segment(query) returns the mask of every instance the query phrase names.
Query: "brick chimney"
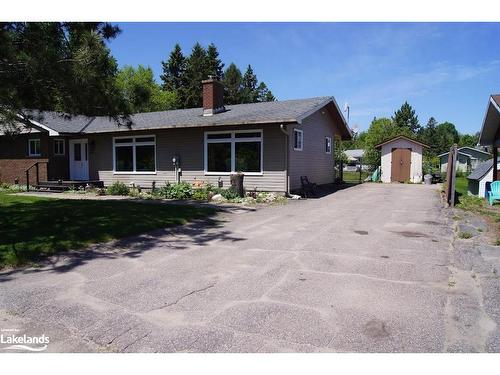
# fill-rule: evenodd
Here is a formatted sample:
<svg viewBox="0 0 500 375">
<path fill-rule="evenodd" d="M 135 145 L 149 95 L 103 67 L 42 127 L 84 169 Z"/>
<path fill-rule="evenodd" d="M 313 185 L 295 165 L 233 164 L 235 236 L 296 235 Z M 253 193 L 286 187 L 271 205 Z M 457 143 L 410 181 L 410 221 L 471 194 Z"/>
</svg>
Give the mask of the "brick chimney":
<svg viewBox="0 0 500 375">
<path fill-rule="evenodd" d="M 203 116 L 211 116 L 218 113 L 225 111 L 223 100 L 224 93 L 223 84 L 215 77 L 209 76 L 208 79 L 202 81 L 203 89 Z"/>
</svg>

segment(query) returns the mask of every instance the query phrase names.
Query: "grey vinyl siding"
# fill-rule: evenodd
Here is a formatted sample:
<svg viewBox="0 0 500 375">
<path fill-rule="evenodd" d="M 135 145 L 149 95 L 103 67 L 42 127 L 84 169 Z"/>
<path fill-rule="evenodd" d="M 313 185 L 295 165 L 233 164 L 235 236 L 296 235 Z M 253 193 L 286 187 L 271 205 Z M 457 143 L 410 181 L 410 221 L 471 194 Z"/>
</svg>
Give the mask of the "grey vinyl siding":
<svg viewBox="0 0 500 375">
<path fill-rule="evenodd" d="M 300 180 L 300 176 L 307 176 L 310 182 L 318 184 L 334 183 L 334 143 L 335 135 L 339 133 L 332 117 L 326 109 L 322 109 L 313 113 L 312 115 L 303 120 L 302 125 L 297 124 L 289 126 L 288 130 L 290 138 L 289 151 L 289 168 L 290 190 L 296 190 L 301 187 Z M 303 151 L 294 151 L 294 129 L 299 129 L 303 131 Z M 331 137 L 332 141 L 332 151 L 329 155 L 325 151 L 325 137 Z"/>
<path fill-rule="evenodd" d="M 175 155 L 180 155 L 182 173 L 181 181 L 193 182 L 195 179 L 208 182 L 216 185 L 220 176 L 225 187 L 230 186 L 229 175 L 204 175 L 204 131 L 221 131 L 263 129 L 263 176 L 244 176 L 244 185 L 247 190 L 273 191 L 282 192 L 286 191 L 285 136 L 280 130 L 278 125 L 270 124 L 244 127 L 243 126 L 231 127 L 232 126 L 201 128 L 185 128 L 158 130 L 149 132 L 143 131 L 130 133 L 131 136 L 146 135 L 156 135 L 156 174 L 113 174 L 113 137 L 126 135 L 123 132 L 89 135 L 90 158 L 89 163 L 90 178 L 102 180 L 107 187 L 115 181 L 121 181 L 127 184 L 132 182 L 143 187 L 150 187 L 154 180 L 157 186 L 162 186 L 166 181 L 175 182 L 175 177 L 172 159 Z"/>
</svg>

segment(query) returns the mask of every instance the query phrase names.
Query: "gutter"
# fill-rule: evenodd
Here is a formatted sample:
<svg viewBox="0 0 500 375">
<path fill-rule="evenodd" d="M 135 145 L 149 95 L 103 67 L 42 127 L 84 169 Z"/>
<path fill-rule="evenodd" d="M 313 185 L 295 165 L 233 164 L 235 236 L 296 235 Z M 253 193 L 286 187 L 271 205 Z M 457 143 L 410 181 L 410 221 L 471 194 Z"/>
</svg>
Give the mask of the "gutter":
<svg viewBox="0 0 500 375">
<path fill-rule="evenodd" d="M 290 187 L 289 166 L 289 135 L 287 130 L 284 124 L 280 124 L 280 128 L 281 132 L 285 135 L 285 169 L 286 167 L 285 174 L 285 192 L 286 196 L 290 196 Z"/>
</svg>

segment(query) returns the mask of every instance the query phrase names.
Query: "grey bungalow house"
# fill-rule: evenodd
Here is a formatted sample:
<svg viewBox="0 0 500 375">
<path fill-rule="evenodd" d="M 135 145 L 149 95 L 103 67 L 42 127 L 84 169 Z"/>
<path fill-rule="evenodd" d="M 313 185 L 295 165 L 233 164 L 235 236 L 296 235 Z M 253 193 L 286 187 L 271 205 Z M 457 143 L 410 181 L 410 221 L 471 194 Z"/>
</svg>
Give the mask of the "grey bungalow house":
<svg viewBox="0 0 500 375">
<path fill-rule="evenodd" d="M 463 172 L 470 172 L 476 169 L 477 166 L 482 162 L 487 160 L 491 158 L 491 154 L 485 151 L 478 148 L 474 148 L 465 146 L 458 148 L 456 170 Z M 446 172 L 448 163 L 448 158 L 449 152 L 447 152 L 442 154 L 438 155 L 440 162 L 440 172 Z"/>
<path fill-rule="evenodd" d="M 154 182 L 158 187 L 168 181 L 206 181 L 215 184 L 222 180 L 224 187 L 229 186 L 229 174 L 240 171 L 245 174 L 244 183 L 246 188 L 266 191 L 287 192 L 300 188 L 300 176 L 307 175 L 310 181 L 319 184 L 331 183 L 334 179 L 334 139 L 351 139 L 351 132 L 334 98 L 328 97 L 224 106 L 223 87 L 219 81 L 213 78 L 203 81 L 203 108 L 187 109 L 135 114 L 131 116 L 131 127 L 120 126 L 107 117 L 64 116 L 57 113 L 45 112 L 41 121 L 31 121 L 32 128 L 14 137 L 0 136 L 0 181 L 25 183 L 27 169 L 30 175 L 38 168 L 39 180 L 99 181 L 106 186 L 117 180 L 150 188 Z"/>
</svg>

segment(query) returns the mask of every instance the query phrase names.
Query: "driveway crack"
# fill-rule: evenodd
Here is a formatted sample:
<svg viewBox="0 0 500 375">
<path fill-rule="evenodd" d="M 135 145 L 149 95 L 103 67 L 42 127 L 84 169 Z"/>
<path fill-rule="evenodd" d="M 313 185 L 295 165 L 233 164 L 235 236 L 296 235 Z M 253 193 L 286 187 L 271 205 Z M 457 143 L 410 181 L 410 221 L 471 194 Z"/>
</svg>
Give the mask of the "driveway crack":
<svg viewBox="0 0 500 375">
<path fill-rule="evenodd" d="M 213 283 L 203 288 L 199 289 L 192 290 L 192 291 L 188 293 L 183 295 L 177 299 L 173 302 L 166 304 L 161 307 L 153 309 L 148 312 L 150 312 L 167 308 L 173 306 L 177 304 L 184 299 L 194 294 L 206 291 L 207 290 L 214 287 L 217 283 Z"/>
</svg>

